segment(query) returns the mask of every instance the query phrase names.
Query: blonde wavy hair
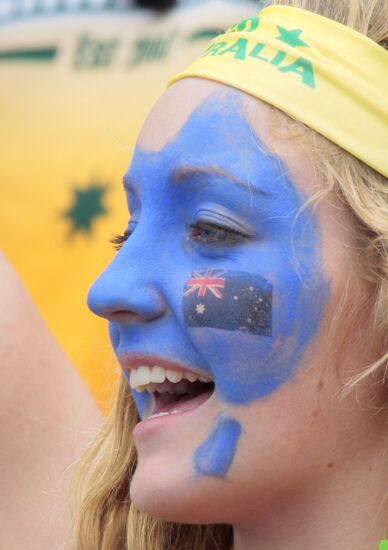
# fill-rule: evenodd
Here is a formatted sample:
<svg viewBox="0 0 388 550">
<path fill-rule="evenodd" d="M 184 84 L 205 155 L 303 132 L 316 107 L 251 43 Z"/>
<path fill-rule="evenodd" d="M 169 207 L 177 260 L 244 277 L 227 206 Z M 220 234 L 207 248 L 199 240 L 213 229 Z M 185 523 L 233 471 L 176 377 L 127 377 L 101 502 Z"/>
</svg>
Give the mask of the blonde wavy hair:
<svg viewBox="0 0 388 550">
<path fill-rule="evenodd" d="M 172 523 L 149 517 L 138 511 L 130 499 L 129 488 L 137 460 L 136 451 L 131 438 L 132 430 L 139 419 L 133 399 L 130 394 L 127 382 L 123 376 L 119 381 L 114 404 L 107 421 L 78 464 L 71 485 L 71 504 L 74 521 L 74 550 L 227 550 L 233 547 L 233 529 L 227 525 L 189 525 Z M 364 370 L 348 383 L 348 387 L 353 387 L 362 380 L 374 374 L 383 385 L 387 374 L 388 358 L 388 181 L 383 176 L 302 124 L 273 109 L 273 115 L 286 119 L 289 136 L 297 134 L 300 142 L 305 143 L 313 152 L 318 172 L 322 173 L 327 184 L 320 194 L 321 197 L 333 191 L 352 213 L 355 220 L 354 227 L 360 245 L 358 253 L 368 280 L 372 282 L 376 291 L 374 318 L 374 333 L 376 337 L 378 355 L 373 363 L 365 366 Z M 320 14 L 347 25 L 366 35 L 388 49 L 388 0 L 279 0 L 272 0 L 269 5 L 280 4 L 303 8 Z"/>
</svg>

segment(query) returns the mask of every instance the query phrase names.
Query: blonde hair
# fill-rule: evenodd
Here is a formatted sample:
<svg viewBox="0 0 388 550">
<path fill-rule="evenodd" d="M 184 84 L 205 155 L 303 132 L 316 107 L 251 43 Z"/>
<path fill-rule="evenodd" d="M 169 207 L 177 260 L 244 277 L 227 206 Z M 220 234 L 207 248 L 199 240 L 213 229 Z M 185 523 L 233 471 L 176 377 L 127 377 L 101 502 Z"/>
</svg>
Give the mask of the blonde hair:
<svg viewBox="0 0 388 550">
<path fill-rule="evenodd" d="M 139 418 L 125 378 L 121 376 L 113 408 L 97 439 L 92 443 L 77 467 L 71 487 L 71 498 L 74 521 L 74 550 L 226 550 L 233 547 L 232 527 L 225 525 L 188 525 L 172 523 L 149 517 L 137 510 L 129 496 L 129 488 L 137 460 L 135 448 L 131 438 L 132 431 Z M 299 123 L 279 112 L 278 116 L 288 119 L 289 132 L 297 130 L 299 136 L 308 135 L 309 149 L 314 151 L 317 170 L 324 174 L 327 185 L 321 195 L 333 190 L 352 213 L 356 221 L 354 228 L 358 235 L 360 244 L 360 258 L 364 265 L 364 271 L 376 290 L 374 318 L 374 330 L 379 346 L 379 357 L 351 382 L 351 387 L 372 374 L 378 374 L 384 381 L 388 362 L 388 180 L 344 151 Z M 365 34 L 387 49 L 388 43 L 388 0 L 347 0 L 340 2 L 336 0 L 272 0 L 269 4 L 283 4 L 310 10 L 347 25 Z"/>
</svg>

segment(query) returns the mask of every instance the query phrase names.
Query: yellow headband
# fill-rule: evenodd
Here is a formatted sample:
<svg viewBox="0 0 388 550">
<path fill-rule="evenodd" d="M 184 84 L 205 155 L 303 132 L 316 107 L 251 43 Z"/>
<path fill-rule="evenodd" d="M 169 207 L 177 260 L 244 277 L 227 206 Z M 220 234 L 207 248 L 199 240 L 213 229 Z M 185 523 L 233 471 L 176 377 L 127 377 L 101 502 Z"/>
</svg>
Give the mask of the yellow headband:
<svg viewBox="0 0 388 550">
<path fill-rule="evenodd" d="M 284 6 L 270 6 L 261 11 L 258 17 L 244 20 L 213 40 L 204 55 L 172 79 L 168 85 L 187 77 L 198 77 L 221 82 L 264 100 L 315 130 L 388 178 L 388 51 L 363 35 L 339 23 L 305 10 Z"/>
</svg>

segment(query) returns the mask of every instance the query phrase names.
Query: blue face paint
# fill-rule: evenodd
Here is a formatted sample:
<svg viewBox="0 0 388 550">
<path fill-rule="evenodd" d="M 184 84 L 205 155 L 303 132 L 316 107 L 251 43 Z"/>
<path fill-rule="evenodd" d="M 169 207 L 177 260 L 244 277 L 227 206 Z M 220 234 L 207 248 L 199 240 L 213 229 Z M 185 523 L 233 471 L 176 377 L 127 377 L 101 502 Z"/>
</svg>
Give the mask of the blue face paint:
<svg viewBox="0 0 388 550">
<path fill-rule="evenodd" d="M 139 415 L 141 420 L 148 418 L 152 413 L 153 408 L 154 404 L 154 397 L 148 391 L 139 392 L 131 388 L 132 395 L 134 398 Z M 124 371 L 124 373 L 129 385 L 130 379 L 128 371 Z"/>
<path fill-rule="evenodd" d="M 98 314 L 107 316 L 114 310 L 136 312 L 134 320 L 110 323 L 111 341 L 118 356 L 132 352 L 161 356 L 194 370 L 207 371 L 214 380 L 218 398 L 225 403 L 244 405 L 269 395 L 293 376 L 307 347 L 317 332 L 328 294 L 329 285 L 324 276 L 320 259 L 321 248 L 319 226 L 312 209 L 300 209 L 307 198 L 295 185 L 282 162 L 260 145 L 244 116 L 239 93 L 231 92 L 226 96 L 215 93 L 197 108 L 177 135 L 159 152 L 146 152 L 137 146 L 130 170 L 125 177 L 131 219 L 127 230 L 131 235 L 112 263 L 94 285 L 89 295 L 89 306 Z M 188 282 L 195 273 L 205 274 L 204 268 L 214 274 L 226 273 L 242 289 L 249 277 L 257 299 L 261 296 L 271 307 L 271 315 L 261 319 L 255 330 L 236 330 L 230 311 L 219 312 L 229 323 L 229 329 L 214 320 L 205 324 L 194 322 L 187 305 L 196 294 L 182 295 L 190 289 Z M 143 394 L 134 393 L 140 414 L 144 416 L 150 405 Z M 216 444 L 214 448 L 224 452 L 225 446 Z"/>
<path fill-rule="evenodd" d="M 226 476 L 235 455 L 239 438 L 241 434 L 241 425 L 237 420 L 228 417 L 222 413 L 216 420 L 212 431 L 209 436 L 201 446 L 196 451 L 194 455 L 194 466 L 197 473 L 201 475 L 212 476 L 223 478 Z"/>
<path fill-rule="evenodd" d="M 139 392 L 135 390 L 132 390 L 132 394 L 135 400 L 136 404 L 141 420 L 148 418 L 152 413 L 153 398 L 150 393 L 146 391 L 142 392 Z"/>
</svg>

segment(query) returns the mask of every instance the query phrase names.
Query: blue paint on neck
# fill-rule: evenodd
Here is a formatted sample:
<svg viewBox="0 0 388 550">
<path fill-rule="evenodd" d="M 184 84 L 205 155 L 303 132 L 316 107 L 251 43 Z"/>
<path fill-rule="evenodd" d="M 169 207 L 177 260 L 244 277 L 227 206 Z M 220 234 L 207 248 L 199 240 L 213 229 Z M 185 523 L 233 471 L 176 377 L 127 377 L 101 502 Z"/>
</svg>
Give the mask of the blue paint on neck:
<svg viewBox="0 0 388 550">
<path fill-rule="evenodd" d="M 210 476 L 221 478 L 225 478 L 234 458 L 237 448 L 238 441 L 240 437 L 242 430 L 240 423 L 236 420 L 222 413 L 217 419 L 212 431 L 208 437 L 195 452 L 194 457 L 194 464 L 195 470 L 199 475 Z"/>
</svg>

